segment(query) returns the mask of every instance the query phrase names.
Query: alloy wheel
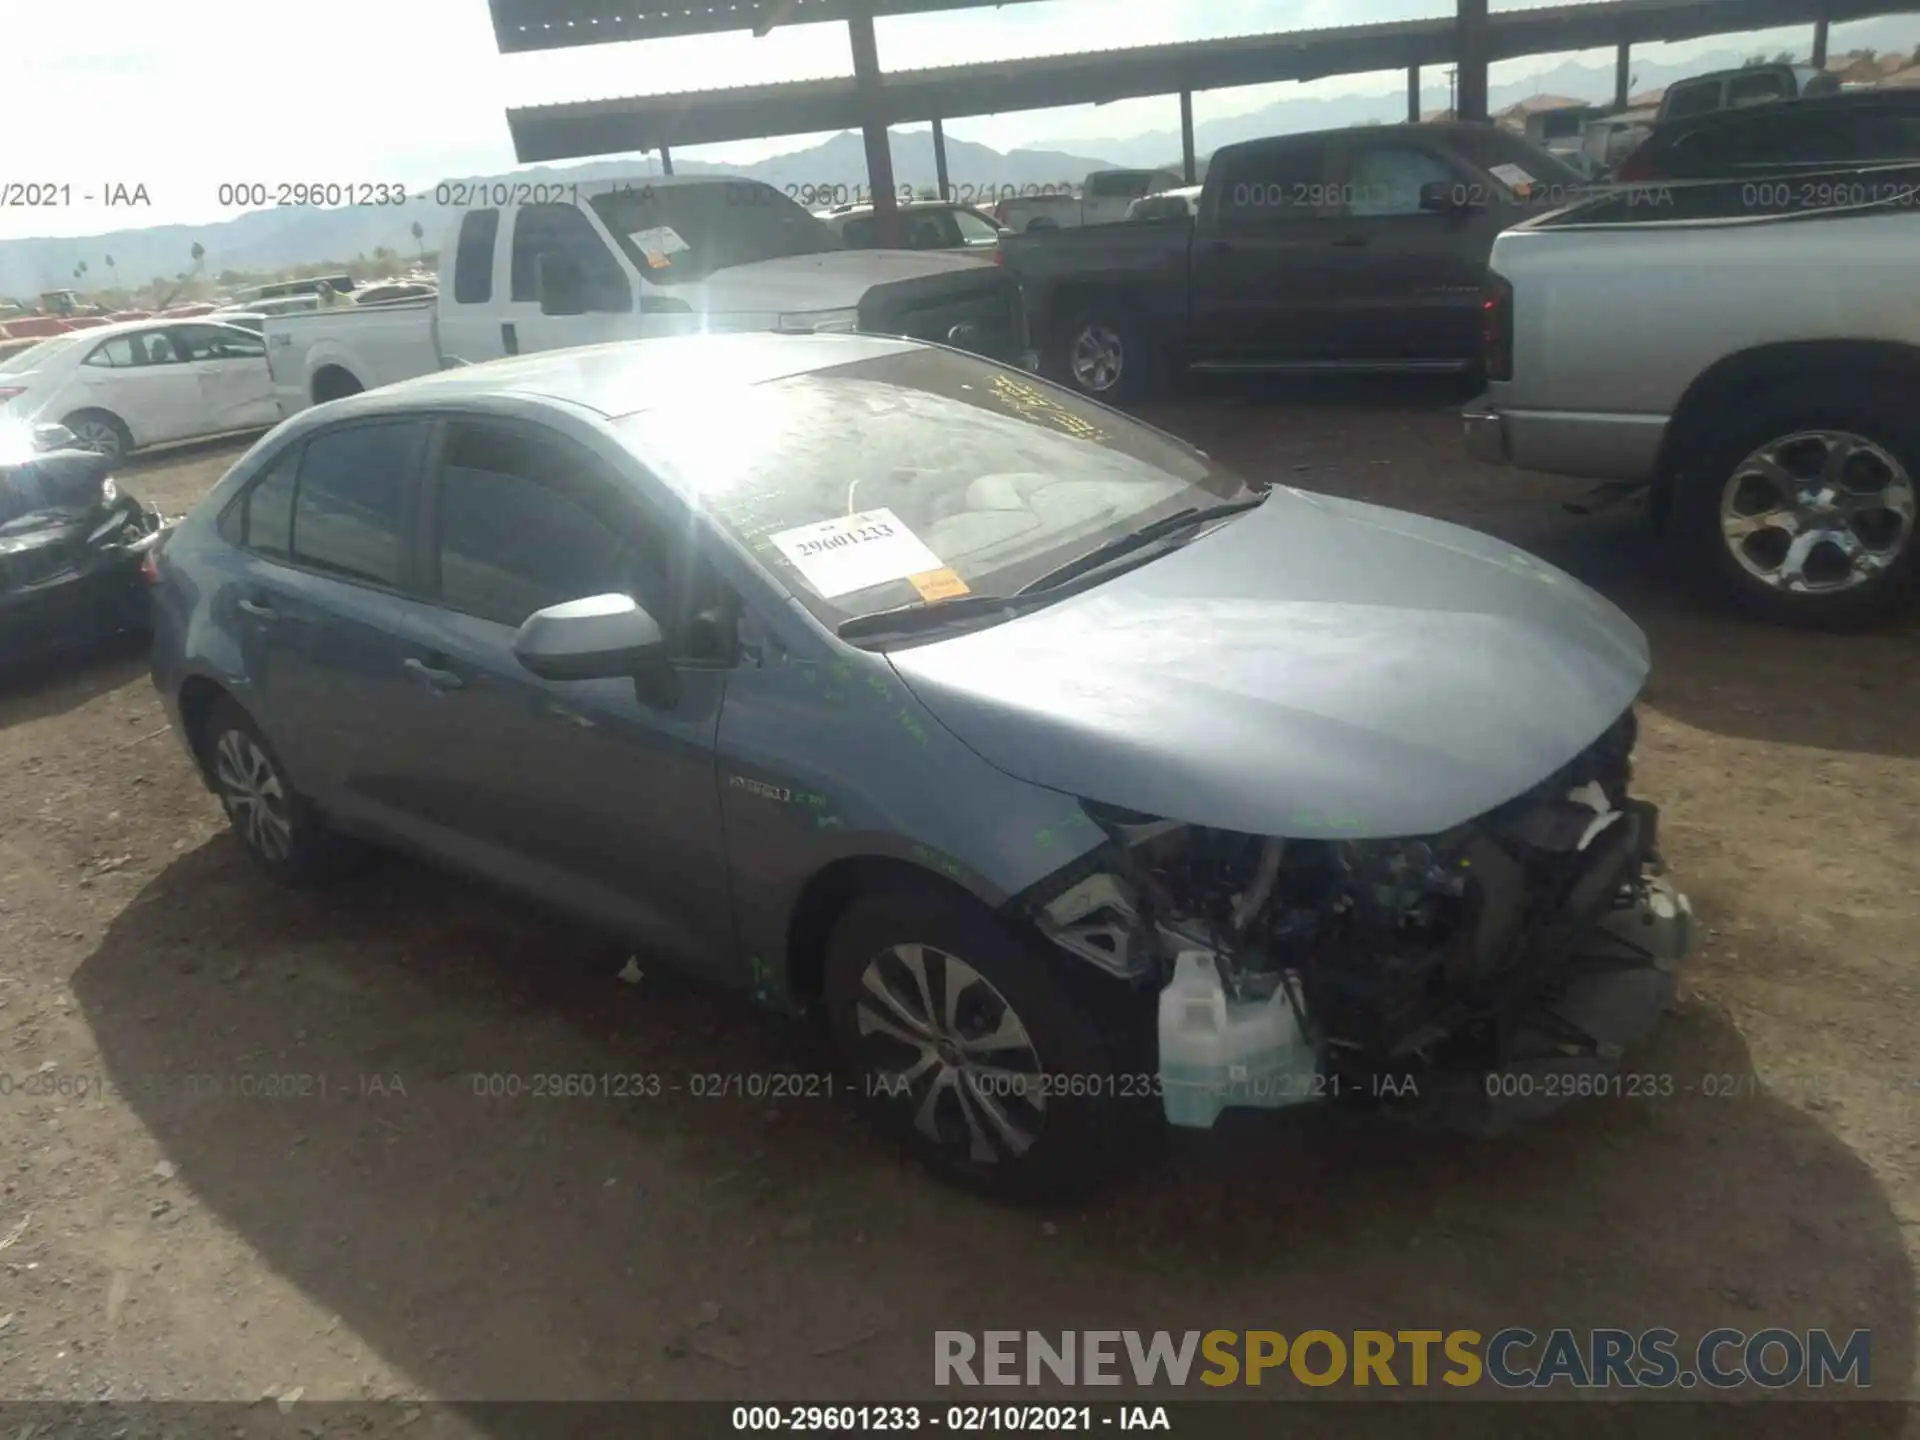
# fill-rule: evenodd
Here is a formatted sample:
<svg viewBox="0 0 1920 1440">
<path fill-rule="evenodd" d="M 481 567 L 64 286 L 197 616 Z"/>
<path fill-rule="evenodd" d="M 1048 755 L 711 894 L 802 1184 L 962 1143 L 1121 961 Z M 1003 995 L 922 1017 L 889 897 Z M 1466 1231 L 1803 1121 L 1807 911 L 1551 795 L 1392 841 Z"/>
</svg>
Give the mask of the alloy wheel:
<svg viewBox="0 0 1920 1440">
<path fill-rule="evenodd" d="M 234 826 L 253 849 L 269 861 L 286 862 L 292 854 L 293 828 L 287 791 L 273 763 L 252 735 L 230 728 L 218 738 L 215 755 L 215 776 L 220 796 Z"/>
<path fill-rule="evenodd" d="M 911 1113 L 913 1126 L 929 1141 L 976 1165 L 1022 1156 L 1036 1141 L 1045 1112 L 1041 1061 L 1027 1028 L 1002 992 L 968 963 L 931 945 L 902 943 L 874 955 L 863 971 L 855 1016 L 874 1090 Z"/>
<path fill-rule="evenodd" d="M 1118 333 L 1107 326 L 1090 323 L 1080 328 L 1070 347 L 1069 362 L 1074 377 L 1083 388 L 1091 392 L 1109 391 L 1119 380 L 1124 364 L 1124 346 Z"/>
<path fill-rule="evenodd" d="M 1882 446 L 1847 430 L 1808 430 L 1768 442 L 1738 464 L 1722 489 L 1719 524 L 1728 551 L 1746 574 L 1775 591 L 1791 594 L 1837 594 L 1867 585 L 1902 558 L 1912 541 L 1916 511 L 1916 486 L 1904 465 Z"/>
<path fill-rule="evenodd" d="M 120 457 L 121 443 L 117 432 L 111 424 L 103 420 L 83 419 L 69 427 L 79 448 L 115 458 Z"/>
</svg>

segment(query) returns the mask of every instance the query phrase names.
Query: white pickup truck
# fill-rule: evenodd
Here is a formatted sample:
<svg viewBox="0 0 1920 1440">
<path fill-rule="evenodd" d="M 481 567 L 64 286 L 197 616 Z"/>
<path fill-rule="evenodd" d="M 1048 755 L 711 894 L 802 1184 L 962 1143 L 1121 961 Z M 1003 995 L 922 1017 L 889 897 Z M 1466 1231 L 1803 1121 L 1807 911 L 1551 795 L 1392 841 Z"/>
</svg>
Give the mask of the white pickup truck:
<svg viewBox="0 0 1920 1440">
<path fill-rule="evenodd" d="M 1001 226 L 1018 232 L 1114 223 L 1125 220 L 1134 200 L 1184 185 L 1183 177 L 1173 171 L 1154 169 L 1117 169 L 1091 172 L 1082 183 L 1078 196 L 1068 193 L 1046 193 L 1004 198 L 993 206 L 992 213 Z"/>
<path fill-rule="evenodd" d="M 987 256 L 965 252 L 847 250 L 827 226 L 773 187 L 749 180 L 701 176 L 582 184 L 500 185 L 499 204 L 465 210 L 442 247 L 439 292 L 433 299 L 270 316 L 264 332 L 275 397 L 283 418 L 309 406 L 440 369 L 523 353 L 639 337 L 706 331 L 770 330 L 797 333 L 854 329 L 938 341 L 1032 367 L 1017 281 Z"/>
<path fill-rule="evenodd" d="M 1480 458 L 1533 471 L 1598 480 L 1611 499 L 1643 490 L 1685 569 L 1766 619 L 1832 625 L 1876 622 L 1900 605 L 1920 581 L 1920 543 L 1914 534 L 1920 475 L 1920 295 L 1913 283 L 1920 242 L 1920 165 L 1622 190 L 1509 228 L 1494 242 L 1482 309 L 1488 394 L 1465 410 L 1466 444 Z"/>
</svg>

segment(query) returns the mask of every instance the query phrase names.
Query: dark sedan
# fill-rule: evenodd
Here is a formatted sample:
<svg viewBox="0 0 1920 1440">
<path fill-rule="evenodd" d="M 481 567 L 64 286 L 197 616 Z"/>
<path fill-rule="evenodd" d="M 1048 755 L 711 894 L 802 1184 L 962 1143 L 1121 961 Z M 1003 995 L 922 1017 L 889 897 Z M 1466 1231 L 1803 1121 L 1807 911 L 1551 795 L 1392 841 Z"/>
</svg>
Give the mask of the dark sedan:
<svg viewBox="0 0 1920 1440">
<path fill-rule="evenodd" d="M 145 557 L 165 529 L 161 518 L 133 497 L 120 492 L 111 476 L 113 457 L 68 447 L 74 438 L 62 427 L 52 426 L 11 454 L 0 452 L 0 668 L 33 661 L 149 624 L 148 599 L 140 574 Z"/>
<path fill-rule="evenodd" d="M 943 1175 L 1009 1195 L 1087 1186 L 1132 1152 L 1145 1122 L 1210 1123 L 1220 1104 L 1270 1106 L 1341 1094 L 1510 1114 L 1592 1092 L 1659 1012 L 1687 943 L 1687 903 L 1658 878 L 1655 810 L 1627 795 L 1634 703 L 1649 671 L 1644 637 L 1619 611 L 1566 575 L 1471 531 L 1349 501 L 1253 487 L 1182 442 L 1056 386 L 945 347 L 859 335 L 712 335 L 567 350 L 446 372 L 312 409 L 257 443 L 175 532 L 157 557 L 155 680 L 182 739 L 255 862 L 289 884 L 327 876 L 352 836 L 405 846 L 539 896 L 776 1006 L 823 1012 L 861 1098 Z"/>
</svg>

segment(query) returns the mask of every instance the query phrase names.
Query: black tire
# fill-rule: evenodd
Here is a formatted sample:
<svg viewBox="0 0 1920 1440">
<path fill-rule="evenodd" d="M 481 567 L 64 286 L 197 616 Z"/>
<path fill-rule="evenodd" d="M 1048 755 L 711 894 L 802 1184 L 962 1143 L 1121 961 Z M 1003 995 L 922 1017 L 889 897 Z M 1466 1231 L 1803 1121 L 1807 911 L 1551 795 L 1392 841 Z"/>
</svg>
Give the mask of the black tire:
<svg viewBox="0 0 1920 1440">
<path fill-rule="evenodd" d="M 294 789 L 276 752 L 252 718 L 232 699 L 221 699 L 209 710 L 197 739 L 204 768 L 238 841 L 250 860 L 276 883 L 292 888 L 306 888 L 334 878 L 342 869 L 348 853 L 345 843 L 331 831 L 310 802 Z M 267 809 L 256 823 L 254 810 L 241 795 L 250 776 Z"/>
<path fill-rule="evenodd" d="M 126 424 L 116 415 L 101 409 L 82 409 L 64 417 L 61 423 L 74 432 L 80 447 L 111 455 L 116 461 L 124 458 L 133 450 L 133 438 Z"/>
<path fill-rule="evenodd" d="M 1093 976 L 1069 976 L 1064 961 L 1039 940 L 973 902 L 937 887 L 908 885 L 856 899 L 831 934 L 824 978 L 827 1020 L 853 1086 L 878 1125 L 942 1178 L 974 1192 L 1012 1201 L 1065 1200 L 1094 1189 L 1140 1151 L 1140 1141 L 1155 1133 L 1158 1104 L 1137 1062 L 1124 1072 L 1122 1057 L 1137 1051 L 1124 1037 L 1145 1002 Z M 869 970 L 915 1013 L 934 1012 L 934 1030 L 980 1040 L 990 1029 L 1006 1037 L 1008 1016 L 1029 1046 L 973 1051 L 996 1056 L 1000 1066 L 993 1075 L 949 1069 L 941 1061 L 967 1058 L 950 1039 L 939 1049 L 909 1045 L 875 1029 L 873 1021 L 884 1014 L 897 1035 L 909 1033 L 901 1010 L 890 1010 L 866 987 Z M 944 1026 L 946 985 L 955 960 L 974 973 L 958 994 L 957 1025 Z M 929 1003 L 918 1003 L 911 961 L 917 953 Z M 994 1110 L 1029 1142 L 1006 1143 Z M 889 1078 L 931 1066 L 903 1083 Z M 974 1132 L 987 1138 L 982 1150 L 970 1143 Z"/>
<path fill-rule="evenodd" d="M 357 378 L 350 373 L 336 366 L 330 366 L 323 369 L 313 382 L 313 400 L 316 405 L 350 397 L 364 392 L 364 387 Z"/>
<path fill-rule="evenodd" d="M 1908 398 L 1871 384 L 1848 389 L 1820 386 L 1773 390 L 1740 405 L 1740 412 L 1686 456 L 1672 491 L 1669 530 L 1680 564 L 1749 614 L 1774 623 L 1846 630 L 1881 623 L 1910 600 L 1920 575 L 1920 538 L 1911 509 L 1920 484 L 1920 425 Z M 1757 574 L 1740 559 L 1784 577 L 1792 543 L 1790 532 L 1769 525 L 1737 544 L 1723 530 L 1723 506 L 1731 506 L 1730 519 L 1766 512 L 1772 495 L 1794 503 L 1795 525 L 1821 527 L 1883 558 L 1868 576 L 1837 583 L 1848 575 L 1847 558 L 1839 543 L 1816 544 L 1802 568 L 1812 588 L 1794 590 Z M 1875 509 L 1843 522 L 1822 504 L 1833 497 L 1816 495 L 1810 506 L 1797 504 L 1799 497 L 1819 490 L 1819 463 L 1843 447 L 1805 436 L 1855 437 L 1867 447 L 1854 450 L 1839 497 L 1880 490 L 1884 482 L 1907 499 L 1907 516 Z M 1749 464 L 1771 449 L 1792 476 L 1817 482 L 1789 495 Z"/>
<path fill-rule="evenodd" d="M 1157 384 L 1162 366 L 1145 325 L 1120 301 L 1103 301 L 1077 311 L 1059 333 L 1052 367 L 1064 383 L 1079 393 L 1117 407 L 1147 395 Z"/>
</svg>

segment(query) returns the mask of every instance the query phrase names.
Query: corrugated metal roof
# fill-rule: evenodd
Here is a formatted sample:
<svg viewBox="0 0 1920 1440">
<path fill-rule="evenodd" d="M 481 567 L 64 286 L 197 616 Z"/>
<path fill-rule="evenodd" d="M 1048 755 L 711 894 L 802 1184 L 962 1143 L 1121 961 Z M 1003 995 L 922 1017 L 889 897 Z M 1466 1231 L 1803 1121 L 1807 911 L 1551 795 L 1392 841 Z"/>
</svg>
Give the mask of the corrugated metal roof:
<svg viewBox="0 0 1920 1440">
<path fill-rule="evenodd" d="M 884 76 L 879 92 L 881 118 L 890 125 L 1126 99 L 1456 62 L 1456 25 L 1446 17 L 1094 51 L 897 72 Z M 857 128 L 863 119 L 853 78 L 844 77 L 515 108 L 507 116 L 520 163 Z M 1498 60 L 1631 43 L 1679 40 L 1811 22 L 1824 11 L 1834 23 L 1913 9 L 1887 0 L 1608 0 L 1492 14 L 1488 58 Z"/>
</svg>

